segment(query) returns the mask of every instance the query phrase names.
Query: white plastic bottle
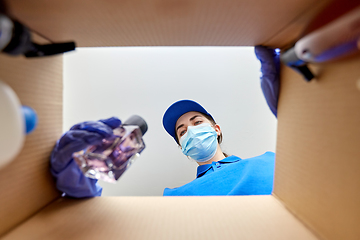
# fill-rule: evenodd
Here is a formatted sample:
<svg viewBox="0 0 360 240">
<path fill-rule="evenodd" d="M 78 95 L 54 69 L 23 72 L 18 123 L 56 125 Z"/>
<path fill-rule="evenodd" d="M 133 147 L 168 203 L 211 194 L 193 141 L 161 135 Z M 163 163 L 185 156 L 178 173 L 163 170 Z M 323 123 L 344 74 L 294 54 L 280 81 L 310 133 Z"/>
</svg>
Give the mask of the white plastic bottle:
<svg viewBox="0 0 360 240">
<path fill-rule="evenodd" d="M 25 128 L 24 119 L 22 114 L 20 101 L 14 91 L 6 84 L 0 80 L 0 168 L 10 162 L 20 151 L 23 145 L 24 140 L 25 136 Z"/>
<path fill-rule="evenodd" d="M 37 124 L 37 115 L 35 111 L 31 108 L 27 106 L 22 106 L 16 94 L 12 89 L 12 88 L 0 80 L 0 169 L 4 166 L 17 156 L 17 155 L 21 150 L 25 139 L 25 135 L 28 134 L 34 130 Z"/>
</svg>

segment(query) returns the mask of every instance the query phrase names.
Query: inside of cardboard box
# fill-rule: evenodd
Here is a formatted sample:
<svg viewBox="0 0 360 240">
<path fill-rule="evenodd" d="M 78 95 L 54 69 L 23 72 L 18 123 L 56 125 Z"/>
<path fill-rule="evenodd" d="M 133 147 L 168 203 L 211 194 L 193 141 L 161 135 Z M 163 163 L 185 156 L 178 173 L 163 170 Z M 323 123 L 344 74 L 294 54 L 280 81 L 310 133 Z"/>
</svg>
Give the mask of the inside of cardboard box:
<svg viewBox="0 0 360 240">
<path fill-rule="evenodd" d="M 39 112 L 40 123 L 37 132 L 28 137 L 24 149 L 12 164 L 1 170 L 0 179 L 0 207 L 0 227 L 0 237 L 8 232 L 7 239 L 16 239 L 31 235 L 38 239 L 53 237 L 75 239 L 86 237 L 96 239 L 105 236 L 119 237 L 118 228 L 126 227 L 124 239 L 143 239 L 149 236 L 160 239 L 182 239 L 196 236 L 200 238 L 223 237 L 227 239 L 316 239 L 309 229 L 325 239 L 357 239 L 360 234 L 358 226 L 360 214 L 358 204 L 360 183 L 358 174 L 360 154 L 358 146 L 360 133 L 358 128 L 360 95 L 357 86 L 359 79 L 359 56 L 314 66 L 321 75 L 316 81 L 306 84 L 298 74 L 287 68 L 283 68 L 282 85 L 279 108 L 279 126 L 277 144 L 277 162 L 275 180 L 275 191 L 273 196 L 218 198 L 207 198 L 207 203 L 201 198 L 109 198 L 105 197 L 82 201 L 61 199 L 48 172 L 48 158 L 54 143 L 61 134 L 62 118 L 62 57 L 30 60 L 0 56 L 0 77 L 13 87 L 23 103 L 34 106 Z M 80 1 L 58 1 L 50 3 L 44 0 L 30 1 L 13 0 L 7 2 L 13 15 L 49 37 L 60 41 L 74 38 L 79 40 L 79 46 L 120 46 L 219 45 L 227 46 L 264 44 L 279 47 L 284 47 L 298 37 L 304 27 L 317 12 L 330 1 L 252 1 L 251 7 L 244 1 L 187 1 L 170 3 L 163 1 L 144 2 L 138 1 L 113 1 L 103 5 L 96 1 L 90 1 L 85 4 Z M 218 221 L 220 227 L 208 229 L 210 224 Z M 200 228 L 198 223 L 203 221 L 202 215 L 209 217 Z M 95 231 L 94 225 L 99 223 L 103 230 Z M 109 213 L 110 218 L 106 219 L 102 212 Z M 139 226 L 143 227 L 149 231 L 139 231 Z M 197 208 L 201 203 L 204 208 Z"/>
</svg>

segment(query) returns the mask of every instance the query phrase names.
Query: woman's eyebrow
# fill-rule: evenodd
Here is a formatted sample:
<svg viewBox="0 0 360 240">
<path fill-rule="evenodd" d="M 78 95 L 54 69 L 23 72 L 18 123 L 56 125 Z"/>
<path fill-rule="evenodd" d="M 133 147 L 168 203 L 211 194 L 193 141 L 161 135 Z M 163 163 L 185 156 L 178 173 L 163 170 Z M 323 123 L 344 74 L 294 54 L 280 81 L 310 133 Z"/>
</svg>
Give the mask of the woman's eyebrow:
<svg viewBox="0 0 360 240">
<path fill-rule="evenodd" d="M 200 117 L 200 115 L 196 115 L 194 116 L 189 119 L 191 121 L 195 119 L 196 117 Z"/>
<path fill-rule="evenodd" d="M 180 128 L 184 126 L 184 124 L 179 125 L 176 129 L 176 131 Z"/>
</svg>

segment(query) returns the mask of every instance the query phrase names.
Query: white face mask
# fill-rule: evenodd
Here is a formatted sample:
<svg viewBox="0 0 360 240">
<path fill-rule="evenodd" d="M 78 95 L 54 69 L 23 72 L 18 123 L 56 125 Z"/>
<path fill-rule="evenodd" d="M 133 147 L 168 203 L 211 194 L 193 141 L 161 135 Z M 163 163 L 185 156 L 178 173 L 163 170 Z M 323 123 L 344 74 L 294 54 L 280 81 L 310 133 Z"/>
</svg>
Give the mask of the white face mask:
<svg viewBox="0 0 360 240">
<path fill-rule="evenodd" d="M 209 160 L 215 156 L 217 149 L 217 135 L 216 131 L 212 128 L 210 124 L 205 123 L 195 126 L 188 126 L 187 131 L 180 139 L 180 142 L 182 149 L 183 154 L 190 157 L 195 160 L 199 162 L 205 162 Z"/>
</svg>

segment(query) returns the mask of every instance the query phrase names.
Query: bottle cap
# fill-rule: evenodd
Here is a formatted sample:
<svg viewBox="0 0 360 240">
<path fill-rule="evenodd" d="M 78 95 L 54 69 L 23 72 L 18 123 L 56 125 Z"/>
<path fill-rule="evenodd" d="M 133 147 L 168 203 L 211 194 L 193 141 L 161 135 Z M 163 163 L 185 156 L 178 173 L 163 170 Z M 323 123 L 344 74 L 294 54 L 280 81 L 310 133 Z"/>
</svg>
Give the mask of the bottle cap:
<svg viewBox="0 0 360 240">
<path fill-rule="evenodd" d="M 26 129 L 26 134 L 28 134 L 30 133 L 36 128 L 37 124 L 38 121 L 36 112 L 30 107 L 22 105 L 22 111 L 24 116 Z"/>
<path fill-rule="evenodd" d="M 139 127 L 141 131 L 143 136 L 147 131 L 148 127 L 146 121 L 141 117 L 137 115 L 133 115 L 125 121 L 122 125 L 134 125 L 139 126 Z"/>
</svg>

